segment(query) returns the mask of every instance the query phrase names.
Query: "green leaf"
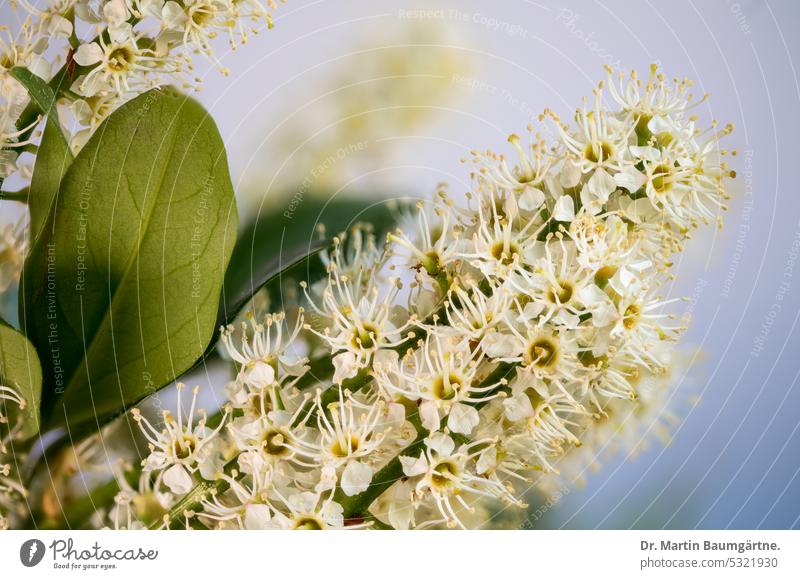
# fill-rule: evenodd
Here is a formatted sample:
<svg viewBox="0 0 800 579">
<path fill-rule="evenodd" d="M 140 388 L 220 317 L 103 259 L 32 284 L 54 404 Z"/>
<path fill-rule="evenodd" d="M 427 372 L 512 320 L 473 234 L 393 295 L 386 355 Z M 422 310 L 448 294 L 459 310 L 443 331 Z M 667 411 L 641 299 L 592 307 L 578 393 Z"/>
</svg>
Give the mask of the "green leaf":
<svg viewBox="0 0 800 579">
<path fill-rule="evenodd" d="M 62 178 L 73 161 L 73 157 L 66 139 L 53 113 L 48 117 L 37 155 L 28 197 L 28 203 L 30 214 L 30 238 L 35 242 L 40 237 L 47 222 L 57 196 Z"/>
<path fill-rule="evenodd" d="M 35 349 L 25 336 L 9 325 L 4 320 L 0 319 L 0 385 L 12 388 L 17 393 L 26 401 L 21 413 L 23 424 L 21 433 L 24 438 L 30 438 L 39 432 L 39 418 L 42 375 L 39 358 Z M 12 403 L 5 402 L 5 409 L 0 403 L 0 413 L 9 415 L 9 422 L 13 425 L 18 418 L 18 408 Z"/>
<path fill-rule="evenodd" d="M 26 68 L 22 67 L 15 67 L 10 70 L 12 76 L 24 86 L 28 92 L 32 100 L 38 108 L 41 113 L 48 114 L 55 106 L 55 96 L 54 92 L 47 82 L 36 75 Z"/>
<path fill-rule="evenodd" d="M 61 178 L 72 161 L 72 156 L 66 139 L 58 123 L 55 113 L 55 93 L 48 83 L 24 67 L 15 67 L 9 73 L 26 88 L 31 99 L 31 105 L 35 107 L 37 114 L 45 114 L 48 118 L 38 153 L 28 201 L 31 214 L 31 239 L 36 239 L 45 223 Z M 36 115 L 31 118 L 22 119 L 17 129 L 24 130 L 31 122 L 36 120 Z"/>
<path fill-rule="evenodd" d="M 73 436 L 77 430 L 92 428 L 178 377 L 203 354 L 214 332 L 222 281 L 236 238 L 237 214 L 223 143 L 213 121 L 198 103 L 173 91 L 153 89 L 124 104 L 103 123 L 75 159 L 63 179 L 52 222 L 35 245 L 24 272 L 20 308 L 25 329 L 42 357 L 45 382 L 41 408 L 47 427 L 68 425 Z"/>
</svg>

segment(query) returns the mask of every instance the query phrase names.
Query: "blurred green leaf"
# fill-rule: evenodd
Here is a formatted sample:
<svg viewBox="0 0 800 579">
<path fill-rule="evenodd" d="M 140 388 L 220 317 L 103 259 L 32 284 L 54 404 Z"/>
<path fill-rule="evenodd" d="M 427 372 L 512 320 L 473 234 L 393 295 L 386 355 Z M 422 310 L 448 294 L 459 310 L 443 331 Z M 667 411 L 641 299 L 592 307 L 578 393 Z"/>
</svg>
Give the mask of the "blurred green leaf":
<svg viewBox="0 0 800 579">
<path fill-rule="evenodd" d="M 313 258 L 303 262 L 294 263 L 302 256 L 308 254 L 315 255 L 324 244 L 320 242 L 320 227 L 324 228 L 326 240 L 359 222 L 371 224 L 380 244 L 380 238 L 395 222 L 396 213 L 387 202 L 353 198 L 329 199 L 310 195 L 295 197 L 283 206 L 270 208 L 261 212 L 260 216 L 246 227 L 240 235 L 225 280 L 225 303 L 240 295 L 254 295 L 264 283 L 266 275 L 283 270 L 280 276 L 270 281 L 267 287 L 273 310 L 285 308 L 286 302 L 282 293 L 284 280 L 305 281 L 310 284 L 324 276 L 325 271 L 320 260 Z M 290 270 L 281 268 L 281 264 L 293 264 Z M 220 319 L 229 317 L 221 311 Z"/>
<path fill-rule="evenodd" d="M 4 320 L 0 319 L 0 385 L 11 388 L 25 400 L 25 406 L 21 412 L 23 423 L 21 433 L 24 438 L 30 438 L 39 432 L 40 416 L 39 418 L 42 376 L 39 358 L 35 349 L 25 336 L 9 325 Z M 13 425 L 17 419 L 18 408 L 15 404 L 6 402 L 4 408 L 0 404 L 0 411 L 9 416 L 9 422 Z"/>
<path fill-rule="evenodd" d="M 226 325 L 233 321 L 252 299 L 255 293 L 265 288 L 270 295 L 280 296 L 282 282 L 287 279 L 295 281 L 316 279 L 325 273 L 319 255 L 329 244 L 325 241 L 316 241 L 308 247 L 292 252 L 279 252 L 262 263 L 254 265 L 252 275 L 245 283 L 238 286 L 225 284 L 225 297 L 219 307 L 217 326 Z"/>
<path fill-rule="evenodd" d="M 213 120 L 198 103 L 171 90 L 152 90 L 136 97 L 112 113 L 77 156 L 63 179 L 52 224 L 35 244 L 24 271 L 20 310 L 24 326 L 43 360 L 45 386 L 42 396 L 42 411 L 47 427 L 68 425 L 72 432 L 98 425 L 173 380 L 192 365 L 204 352 L 214 332 L 223 276 L 236 239 L 237 215 L 224 147 Z"/>
</svg>

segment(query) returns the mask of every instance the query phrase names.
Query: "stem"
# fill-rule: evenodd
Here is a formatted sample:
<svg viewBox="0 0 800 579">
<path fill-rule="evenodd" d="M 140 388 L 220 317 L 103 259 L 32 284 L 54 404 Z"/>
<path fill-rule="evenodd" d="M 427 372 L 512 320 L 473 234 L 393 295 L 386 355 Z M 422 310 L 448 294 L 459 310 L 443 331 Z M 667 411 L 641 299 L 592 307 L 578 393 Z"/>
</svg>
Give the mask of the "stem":
<svg viewBox="0 0 800 579">
<path fill-rule="evenodd" d="M 424 447 L 424 441 L 429 433 L 422 427 L 417 432 L 417 436 L 412 443 L 407 446 L 374 475 L 369 487 L 363 492 L 350 498 L 341 493 L 341 489 L 337 490 L 336 500 L 343 506 L 345 519 L 364 519 L 369 517 L 368 509 L 372 503 L 397 481 L 405 477 L 400 460 L 400 455 L 418 455 Z"/>
<path fill-rule="evenodd" d="M 0 200 L 10 201 L 14 201 L 22 203 L 27 203 L 29 195 L 29 188 L 25 188 L 20 190 L 11 192 L 5 191 L 0 191 Z"/>
</svg>

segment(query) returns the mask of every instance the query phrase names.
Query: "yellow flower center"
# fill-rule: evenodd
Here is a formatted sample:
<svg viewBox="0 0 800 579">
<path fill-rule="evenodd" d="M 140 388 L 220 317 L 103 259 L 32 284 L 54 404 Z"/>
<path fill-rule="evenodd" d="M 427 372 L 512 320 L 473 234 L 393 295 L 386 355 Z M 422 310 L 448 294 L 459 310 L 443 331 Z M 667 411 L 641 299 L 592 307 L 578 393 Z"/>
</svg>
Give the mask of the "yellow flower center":
<svg viewBox="0 0 800 579">
<path fill-rule="evenodd" d="M 358 450 L 360 444 L 358 437 L 352 434 L 346 436 L 344 441 L 337 439 L 333 444 L 331 448 L 331 453 L 338 458 L 343 458 L 349 456 Z"/>
<path fill-rule="evenodd" d="M 445 460 L 439 463 L 434 467 L 434 471 L 431 477 L 433 485 L 440 489 L 444 489 L 454 485 L 453 477 L 458 476 L 458 468 L 453 462 Z"/>
<path fill-rule="evenodd" d="M 574 288 L 570 281 L 564 280 L 558 280 L 558 285 L 551 286 L 547 293 L 547 298 L 550 303 L 563 305 L 569 302 L 573 296 Z"/>
<path fill-rule="evenodd" d="M 532 365 L 544 369 L 554 366 L 558 359 L 558 348 L 556 343 L 552 340 L 548 338 L 538 338 L 529 347 L 526 357 L 526 365 Z"/>
<path fill-rule="evenodd" d="M 607 160 L 613 156 L 613 149 L 611 145 L 604 141 L 598 141 L 587 144 L 584 150 L 584 155 L 585 159 L 592 163 L 601 163 Z"/>
<path fill-rule="evenodd" d="M 113 48 L 109 53 L 107 67 L 113 72 L 118 73 L 122 73 L 130 71 L 136 59 L 134 51 L 128 46 L 124 45 L 120 45 Z"/>
</svg>

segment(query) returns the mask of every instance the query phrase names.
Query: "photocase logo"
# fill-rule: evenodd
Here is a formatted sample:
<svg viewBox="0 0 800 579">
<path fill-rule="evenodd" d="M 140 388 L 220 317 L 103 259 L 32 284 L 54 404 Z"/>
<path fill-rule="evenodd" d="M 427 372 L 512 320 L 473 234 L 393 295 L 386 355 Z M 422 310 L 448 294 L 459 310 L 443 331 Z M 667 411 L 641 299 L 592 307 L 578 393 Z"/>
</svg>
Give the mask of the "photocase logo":
<svg viewBox="0 0 800 579">
<path fill-rule="evenodd" d="M 26 541 L 21 545 L 20 552 L 20 559 L 23 565 L 27 567 L 33 567 L 40 563 L 44 557 L 46 548 L 43 542 L 37 539 L 31 539 Z"/>
</svg>

